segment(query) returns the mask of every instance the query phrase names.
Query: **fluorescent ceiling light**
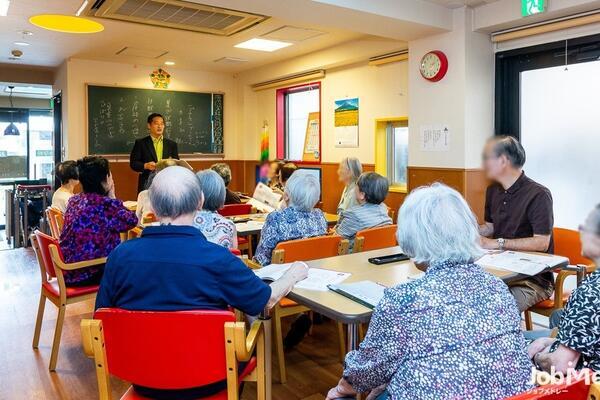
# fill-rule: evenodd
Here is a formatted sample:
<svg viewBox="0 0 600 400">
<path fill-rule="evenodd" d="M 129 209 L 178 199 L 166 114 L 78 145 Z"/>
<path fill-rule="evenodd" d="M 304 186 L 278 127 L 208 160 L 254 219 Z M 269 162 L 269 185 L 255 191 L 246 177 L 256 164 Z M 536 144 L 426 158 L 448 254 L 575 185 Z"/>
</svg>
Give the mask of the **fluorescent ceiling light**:
<svg viewBox="0 0 600 400">
<path fill-rule="evenodd" d="M 52 91 L 51 87 L 27 86 L 14 86 L 12 93 L 15 94 L 41 95 L 52 96 Z M 4 93 L 10 93 L 11 91 L 7 85 L 4 89 Z"/>
<path fill-rule="evenodd" d="M 262 39 L 258 38 L 254 38 L 236 45 L 233 47 L 261 51 L 272 52 L 292 45 L 292 43 L 285 42 L 273 40 Z"/>
<path fill-rule="evenodd" d="M 30 43 L 22 41 L 16 41 L 15 40 L 14 45 L 21 46 L 29 46 L 30 44 Z"/>
<path fill-rule="evenodd" d="M 8 10 L 10 3 L 10 1 L 8 0 L 0 0 L 0 16 L 7 16 L 8 14 Z"/>
<path fill-rule="evenodd" d="M 83 2 L 77 11 L 75 15 L 78 17 L 80 16 L 83 11 L 84 11 L 87 6 L 89 1 L 88 0 L 84 0 Z"/>
<path fill-rule="evenodd" d="M 175 62 L 173 61 L 165 61 L 164 64 L 170 66 L 176 65 L 175 64 Z"/>
</svg>

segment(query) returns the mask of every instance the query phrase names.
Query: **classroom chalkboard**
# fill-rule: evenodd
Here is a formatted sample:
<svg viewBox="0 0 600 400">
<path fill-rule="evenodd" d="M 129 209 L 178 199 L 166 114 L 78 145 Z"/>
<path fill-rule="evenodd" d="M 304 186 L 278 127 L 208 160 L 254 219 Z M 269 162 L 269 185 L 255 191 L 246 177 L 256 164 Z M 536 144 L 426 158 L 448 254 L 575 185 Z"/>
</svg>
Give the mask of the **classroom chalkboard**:
<svg viewBox="0 0 600 400">
<path fill-rule="evenodd" d="M 203 153 L 216 154 L 223 154 L 223 109 L 224 95 L 217 93 L 199 93 L 163 90 L 125 88 L 87 85 L 88 114 L 88 154 L 129 154 L 136 139 L 142 138 L 148 135 L 147 124 L 147 116 L 155 111 L 165 116 L 165 137 L 177 142 L 179 154 Z"/>
</svg>

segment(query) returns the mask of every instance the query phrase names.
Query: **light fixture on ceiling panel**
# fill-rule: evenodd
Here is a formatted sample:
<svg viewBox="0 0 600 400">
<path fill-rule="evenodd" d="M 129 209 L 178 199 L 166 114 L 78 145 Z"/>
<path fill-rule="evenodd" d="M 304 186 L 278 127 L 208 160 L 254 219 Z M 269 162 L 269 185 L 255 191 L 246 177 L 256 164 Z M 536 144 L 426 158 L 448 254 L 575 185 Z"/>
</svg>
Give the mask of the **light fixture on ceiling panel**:
<svg viewBox="0 0 600 400">
<path fill-rule="evenodd" d="M 81 15 L 87 6 L 89 2 L 89 0 L 84 0 L 79 8 L 76 12 L 75 14 L 78 18 Z"/>
<path fill-rule="evenodd" d="M 175 63 L 174 61 L 165 61 L 164 64 L 168 66 L 172 66 L 176 64 Z"/>
<path fill-rule="evenodd" d="M 30 17 L 29 22 L 34 25 L 48 30 L 66 33 L 96 33 L 104 30 L 104 26 L 98 22 L 88 19 L 69 15 L 49 14 L 43 14 Z"/>
<path fill-rule="evenodd" d="M 271 52 L 290 46 L 292 43 L 280 41 L 264 39 L 254 38 L 238 44 L 233 47 L 260 51 Z"/>
<path fill-rule="evenodd" d="M 13 101 L 13 92 L 14 86 L 8 86 L 10 92 L 9 96 L 10 108 L 9 114 L 10 112 L 10 121 L 9 125 L 5 128 L 4 133 L 5 136 L 19 136 L 20 132 L 16 125 L 14 123 L 13 119 L 13 115 L 16 111 L 12 109 L 14 108 Z"/>
<path fill-rule="evenodd" d="M 23 41 L 16 41 L 15 40 L 14 45 L 19 46 L 29 46 L 30 44 L 30 43 Z"/>
<path fill-rule="evenodd" d="M 0 16 L 7 16 L 8 14 L 8 10 L 10 5 L 10 1 L 8 0 L 0 0 Z"/>
</svg>

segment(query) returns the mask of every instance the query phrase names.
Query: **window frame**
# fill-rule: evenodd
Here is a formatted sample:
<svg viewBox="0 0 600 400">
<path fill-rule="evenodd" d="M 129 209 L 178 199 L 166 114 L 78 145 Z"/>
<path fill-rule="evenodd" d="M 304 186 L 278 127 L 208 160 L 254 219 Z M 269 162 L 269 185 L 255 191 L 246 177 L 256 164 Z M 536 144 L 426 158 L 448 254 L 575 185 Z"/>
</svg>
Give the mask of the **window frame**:
<svg viewBox="0 0 600 400">
<path fill-rule="evenodd" d="M 319 90 L 319 153 L 318 160 L 310 161 L 288 159 L 297 164 L 311 165 L 320 164 L 322 160 L 322 88 L 321 81 L 314 82 L 304 83 L 288 87 L 282 88 L 276 90 L 276 157 L 281 160 L 288 160 L 286 156 L 287 121 L 287 95 L 300 92 L 317 89 Z"/>
<path fill-rule="evenodd" d="M 393 126 L 397 125 L 408 128 L 409 124 L 409 117 L 391 117 L 389 118 L 379 118 L 375 120 L 375 172 L 387 178 L 390 182 L 389 192 L 398 193 L 408 193 L 409 181 L 409 163 L 407 162 L 406 168 L 407 172 L 406 174 L 407 180 L 406 185 L 398 185 L 391 181 L 391 175 L 393 175 L 393 170 L 390 171 L 391 165 L 395 156 L 389 152 L 394 150 L 393 130 Z M 410 142 L 410 131 L 409 133 L 409 144 Z"/>
</svg>

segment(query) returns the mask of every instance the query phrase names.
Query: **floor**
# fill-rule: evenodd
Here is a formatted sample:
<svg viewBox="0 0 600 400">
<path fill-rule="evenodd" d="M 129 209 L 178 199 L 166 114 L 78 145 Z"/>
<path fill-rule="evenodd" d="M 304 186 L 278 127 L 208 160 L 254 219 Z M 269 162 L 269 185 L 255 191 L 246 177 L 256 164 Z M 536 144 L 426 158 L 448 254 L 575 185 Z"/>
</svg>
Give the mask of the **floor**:
<svg viewBox="0 0 600 400">
<path fill-rule="evenodd" d="M 92 360 L 86 358 L 81 349 L 79 323 L 82 318 L 90 318 L 93 307 L 93 301 L 68 306 L 56 373 L 48 372 L 50 349 L 56 316 L 56 309 L 51 303 L 47 302 L 39 350 L 33 350 L 31 344 L 38 301 L 40 280 L 37 262 L 31 249 L 0 250 L 0 400 L 58 400 L 81 399 L 92 400 L 98 398 L 96 379 Z M 342 372 L 337 351 L 337 335 L 334 323 L 325 323 L 315 327 L 311 336 L 307 337 L 298 347 L 287 354 L 288 380 L 286 386 L 276 383 L 277 373 L 274 371 L 273 400 L 323 399 L 329 388 L 336 384 Z M 125 382 L 113 379 L 113 398 L 118 399 L 128 386 Z M 241 398 L 249 400 L 255 399 L 254 385 L 247 384 Z M 277 371 L 275 362 L 273 370 Z"/>
</svg>

